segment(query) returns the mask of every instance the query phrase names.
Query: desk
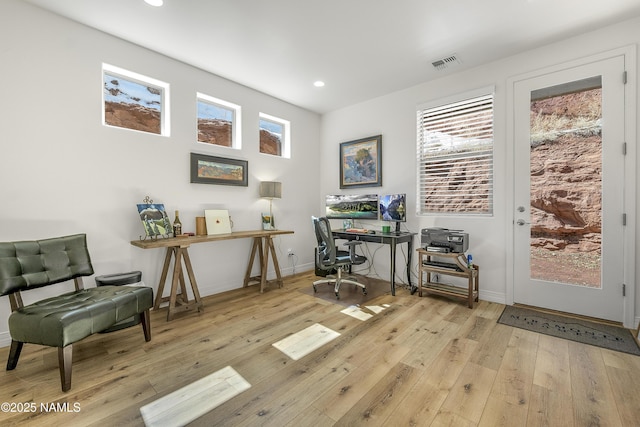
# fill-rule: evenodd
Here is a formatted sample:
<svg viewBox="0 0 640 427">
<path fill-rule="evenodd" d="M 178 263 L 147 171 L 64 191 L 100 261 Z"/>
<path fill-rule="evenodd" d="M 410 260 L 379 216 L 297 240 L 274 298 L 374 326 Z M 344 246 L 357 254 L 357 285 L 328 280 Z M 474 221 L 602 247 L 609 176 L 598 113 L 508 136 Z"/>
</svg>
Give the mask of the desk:
<svg viewBox="0 0 640 427">
<path fill-rule="evenodd" d="M 288 234 L 293 234 L 293 231 L 275 230 L 258 230 L 254 231 L 242 231 L 225 234 L 202 236 L 194 236 L 147 240 L 139 240 L 131 241 L 132 245 L 143 249 L 166 248 L 166 254 L 153 309 L 158 310 L 161 303 L 169 301 L 167 320 L 172 320 L 175 313 L 196 308 L 201 311 L 203 307 L 188 251 L 189 247 L 193 244 L 244 238 L 252 238 L 253 242 L 249 262 L 244 279 L 243 287 L 247 287 L 251 281 L 259 281 L 261 294 L 264 290 L 266 281 L 269 253 L 271 254 L 278 285 L 282 288 L 282 280 L 279 266 L 272 238 L 277 235 Z M 172 256 L 174 260 L 174 265 L 172 276 L 170 296 L 163 297 L 165 283 L 167 278 Z M 193 301 L 189 300 L 182 266 L 183 262 L 186 270 L 194 297 Z M 251 277 L 251 272 L 256 255 L 259 254 L 260 264 L 260 276 Z M 178 285 L 180 285 L 180 293 L 178 293 Z"/>
<path fill-rule="evenodd" d="M 390 245 L 390 275 L 391 293 L 395 297 L 395 271 L 396 249 L 397 244 L 407 243 L 407 275 L 410 287 L 411 285 L 411 255 L 413 251 L 413 236 L 417 233 L 404 232 L 394 233 L 396 232 L 385 233 L 376 231 L 375 234 L 363 233 L 347 231 L 344 229 L 332 230 L 334 238 L 352 241 L 352 240 Z"/>
</svg>

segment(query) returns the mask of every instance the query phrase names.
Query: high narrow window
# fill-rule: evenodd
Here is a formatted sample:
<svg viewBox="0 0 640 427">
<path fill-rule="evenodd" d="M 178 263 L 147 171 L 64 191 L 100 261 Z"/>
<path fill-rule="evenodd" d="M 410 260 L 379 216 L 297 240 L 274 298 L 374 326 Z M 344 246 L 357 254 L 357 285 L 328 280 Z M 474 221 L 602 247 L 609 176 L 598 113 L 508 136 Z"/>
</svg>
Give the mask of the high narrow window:
<svg viewBox="0 0 640 427">
<path fill-rule="evenodd" d="M 259 129 L 260 153 L 269 154 L 289 158 L 290 156 L 290 122 L 279 118 L 262 113 L 259 113 Z"/>
<path fill-rule="evenodd" d="M 237 149 L 241 149 L 241 107 L 232 103 L 209 96 L 201 93 L 197 93 L 197 140 L 202 143 L 230 147 Z"/>
<path fill-rule="evenodd" d="M 419 107 L 417 112 L 418 214 L 493 214 L 493 89 L 486 89 L 477 94 L 468 94 L 452 101 L 436 103 Z"/>
<path fill-rule="evenodd" d="M 149 77 L 107 64 L 103 64 L 103 125 L 125 128 L 133 130 L 169 136 L 170 132 L 169 109 L 169 84 Z"/>
</svg>

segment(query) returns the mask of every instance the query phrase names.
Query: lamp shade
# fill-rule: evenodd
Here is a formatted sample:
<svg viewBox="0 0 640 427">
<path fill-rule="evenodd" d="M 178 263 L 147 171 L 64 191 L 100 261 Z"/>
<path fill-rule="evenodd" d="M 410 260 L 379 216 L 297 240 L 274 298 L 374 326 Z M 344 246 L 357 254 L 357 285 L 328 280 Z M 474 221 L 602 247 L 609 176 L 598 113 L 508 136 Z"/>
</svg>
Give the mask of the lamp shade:
<svg viewBox="0 0 640 427">
<path fill-rule="evenodd" d="M 281 182 L 275 182 L 265 181 L 260 183 L 259 192 L 260 197 L 265 198 L 272 199 L 277 198 L 281 198 L 281 192 L 282 186 Z"/>
</svg>

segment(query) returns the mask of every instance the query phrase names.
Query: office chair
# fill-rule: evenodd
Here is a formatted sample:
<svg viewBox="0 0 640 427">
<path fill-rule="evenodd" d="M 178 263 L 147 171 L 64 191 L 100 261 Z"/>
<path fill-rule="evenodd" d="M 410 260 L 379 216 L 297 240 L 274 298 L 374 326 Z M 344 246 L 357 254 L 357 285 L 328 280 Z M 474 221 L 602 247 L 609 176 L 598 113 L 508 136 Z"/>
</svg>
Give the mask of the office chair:
<svg viewBox="0 0 640 427">
<path fill-rule="evenodd" d="M 356 254 L 355 247 L 362 242 L 354 241 L 346 242 L 344 245 L 349 247 L 349 251 L 338 250 L 332 234 L 329 220 L 325 217 L 312 217 L 312 220 L 318 243 L 315 261 L 316 267 L 325 271 L 336 270 L 336 275 L 330 274 L 324 279 L 318 280 L 313 283 L 314 292 L 317 292 L 317 285 L 324 283 L 330 284 L 334 284 L 334 291 L 337 299 L 339 299 L 339 288 L 342 283 L 347 283 L 355 285 L 362 288 L 363 294 L 367 293 L 366 286 L 354 280 L 343 278 L 343 273 L 345 268 L 349 269 L 353 265 L 363 264 L 368 258 Z"/>
</svg>

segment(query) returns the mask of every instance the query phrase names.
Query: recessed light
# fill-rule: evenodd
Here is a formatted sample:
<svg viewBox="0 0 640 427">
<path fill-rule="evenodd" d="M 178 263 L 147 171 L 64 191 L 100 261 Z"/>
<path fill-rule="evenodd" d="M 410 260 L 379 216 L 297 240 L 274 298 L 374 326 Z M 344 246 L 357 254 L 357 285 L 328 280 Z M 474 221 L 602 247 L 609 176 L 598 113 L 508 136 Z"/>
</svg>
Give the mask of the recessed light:
<svg viewBox="0 0 640 427">
<path fill-rule="evenodd" d="M 316 81 L 313 83 L 315 87 L 324 87 L 325 85 L 326 84 L 322 81 Z"/>
<path fill-rule="evenodd" d="M 159 7 L 163 5 L 163 0 L 144 0 L 146 3 L 152 6 Z"/>
</svg>

